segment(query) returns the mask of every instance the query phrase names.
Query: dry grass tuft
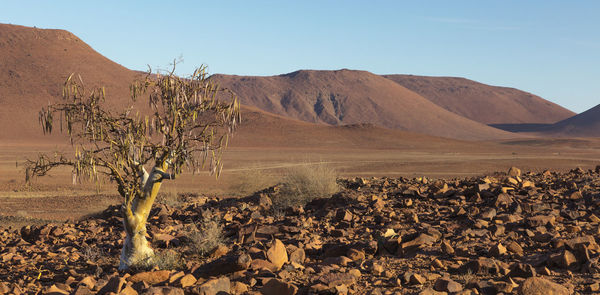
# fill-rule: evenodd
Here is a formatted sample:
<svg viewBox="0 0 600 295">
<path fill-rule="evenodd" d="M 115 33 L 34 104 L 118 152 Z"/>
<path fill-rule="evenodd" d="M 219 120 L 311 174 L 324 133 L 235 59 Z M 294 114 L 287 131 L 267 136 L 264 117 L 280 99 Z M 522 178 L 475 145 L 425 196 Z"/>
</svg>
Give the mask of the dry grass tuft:
<svg viewBox="0 0 600 295">
<path fill-rule="evenodd" d="M 105 256 L 105 253 L 99 248 L 91 246 L 86 246 L 82 248 L 79 252 L 81 256 L 86 261 L 97 262 L 101 257 Z"/>
<path fill-rule="evenodd" d="M 153 265 L 157 267 L 162 270 L 180 270 L 185 268 L 185 264 L 181 254 L 177 252 L 170 250 L 166 250 L 168 251 L 163 251 L 156 254 L 152 259 Z"/>
<path fill-rule="evenodd" d="M 205 256 L 224 243 L 224 237 L 223 226 L 220 222 L 220 218 L 210 210 L 204 210 L 202 213 L 202 221 L 190 227 L 190 233 L 188 237 L 190 241 L 190 250 L 193 254 L 197 254 L 201 256 Z"/>
<path fill-rule="evenodd" d="M 329 197 L 340 190 L 337 180 L 337 172 L 329 166 L 323 163 L 317 164 L 307 164 L 290 168 L 285 175 L 283 179 L 282 187 L 279 194 L 273 197 L 273 203 L 274 209 L 285 209 L 289 207 L 300 206 L 304 206 L 309 202 L 317 198 Z"/>
<path fill-rule="evenodd" d="M 131 266 L 131 269 L 135 272 L 149 271 L 157 268 L 161 270 L 181 270 L 185 268 L 185 263 L 181 254 L 172 250 L 167 250 L 156 253 L 149 259 L 139 263 Z"/>
</svg>

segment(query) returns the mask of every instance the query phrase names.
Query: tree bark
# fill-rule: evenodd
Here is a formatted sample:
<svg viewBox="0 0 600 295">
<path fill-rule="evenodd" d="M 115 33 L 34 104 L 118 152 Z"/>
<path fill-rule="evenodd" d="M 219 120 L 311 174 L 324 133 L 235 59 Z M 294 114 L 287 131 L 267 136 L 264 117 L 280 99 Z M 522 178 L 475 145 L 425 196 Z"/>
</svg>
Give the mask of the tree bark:
<svg viewBox="0 0 600 295">
<path fill-rule="evenodd" d="M 144 168 L 140 174 L 142 187 L 141 191 L 141 195 L 136 195 L 131 202 L 126 201 L 123 208 L 123 221 L 126 234 L 121 254 L 120 261 L 119 270 L 127 270 L 132 266 L 150 263 L 155 253 L 150 246 L 146 238 L 147 233 L 146 228 L 146 223 L 153 204 L 159 191 L 163 179 L 173 179 L 174 176 L 165 172 L 167 164 L 163 164 L 163 168 L 154 167 L 149 175 Z"/>
</svg>

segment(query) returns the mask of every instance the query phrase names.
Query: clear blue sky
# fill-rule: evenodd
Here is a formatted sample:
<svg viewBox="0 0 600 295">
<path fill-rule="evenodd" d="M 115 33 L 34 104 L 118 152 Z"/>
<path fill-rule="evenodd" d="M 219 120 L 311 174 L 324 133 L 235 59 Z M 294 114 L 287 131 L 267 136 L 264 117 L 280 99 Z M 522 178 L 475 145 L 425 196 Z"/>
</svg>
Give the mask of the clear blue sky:
<svg viewBox="0 0 600 295">
<path fill-rule="evenodd" d="M 325 1 L 151 1 L 1 1 L 0 22 L 45 28 L 59 28 L 73 32 L 103 55 L 131 69 L 145 70 L 147 65 L 165 68 L 174 58 L 183 57 L 184 63 L 179 65 L 179 73 L 190 73 L 196 65 L 207 64 L 211 73 L 250 75 L 275 75 L 302 69 L 337 69 L 344 68 L 366 70 L 378 74 L 396 73 L 441 76 L 461 76 L 488 84 L 514 87 L 534 93 L 577 112 L 581 112 L 600 103 L 600 1 L 509 0 L 437 1 Z"/>
</svg>

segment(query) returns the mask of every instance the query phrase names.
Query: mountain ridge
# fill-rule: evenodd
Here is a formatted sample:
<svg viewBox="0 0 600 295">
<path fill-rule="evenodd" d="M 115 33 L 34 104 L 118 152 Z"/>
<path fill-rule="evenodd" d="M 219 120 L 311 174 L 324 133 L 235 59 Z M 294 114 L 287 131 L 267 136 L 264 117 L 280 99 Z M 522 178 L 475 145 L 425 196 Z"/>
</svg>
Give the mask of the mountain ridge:
<svg viewBox="0 0 600 295">
<path fill-rule="evenodd" d="M 575 115 L 575 113 L 559 105 L 527 92 L 512 87 L 494 86 L 460 77 L 438 77 L 394 74 L 383 76 L 421 95 L 436 104 L 452 112 L 481 123 L 488 124 L 555 123 Z"/>
</svg>

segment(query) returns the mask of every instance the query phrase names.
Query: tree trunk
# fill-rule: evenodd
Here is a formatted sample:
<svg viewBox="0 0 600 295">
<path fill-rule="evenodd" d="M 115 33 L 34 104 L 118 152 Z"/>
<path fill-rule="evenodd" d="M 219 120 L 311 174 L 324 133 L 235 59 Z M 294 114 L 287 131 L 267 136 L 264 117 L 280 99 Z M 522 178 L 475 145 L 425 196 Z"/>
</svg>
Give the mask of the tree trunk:
<svg viewBox="0 0 600 295">
<path fill-rule="evenodd" d="M 142 194 L 135 196 L 130 203 L 126 202 L 123 209 L 123 221 L 126 234 L 121 254 L 120 261 L 119 270 L 126 270 L 133 266 L 151 263 L 154 253 L 146 238 L 147 233 L 146 228 L 146 223 L 153 204 L 158 193 L 163 179 L 173 179 L 173 176 L 163 171 L 166 169 L 166 163 L 163 169 L 155 167 L 149 175 L 144 169 L 140 176 L 142 187 Z"/>
</svg>

